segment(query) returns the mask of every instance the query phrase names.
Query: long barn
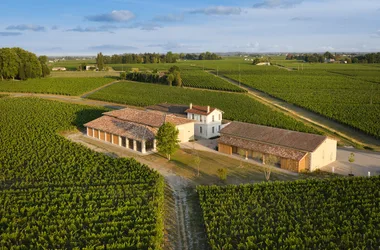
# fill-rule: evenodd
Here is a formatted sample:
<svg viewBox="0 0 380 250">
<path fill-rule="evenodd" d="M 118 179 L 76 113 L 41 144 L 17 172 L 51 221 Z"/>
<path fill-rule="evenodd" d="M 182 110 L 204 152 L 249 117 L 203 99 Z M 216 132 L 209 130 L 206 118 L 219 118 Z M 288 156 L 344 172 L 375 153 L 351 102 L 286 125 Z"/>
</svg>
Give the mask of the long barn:
<svg viewBox="0 0 380 250">
<path fill-rule="evenodd" d="M 259 161 L 264 164 L 270 163 L 284 169 L 295 172 L 308 171 L 313 171 L 336 161 L 337 141 L 324 136 L 293 131 L 258 125 L 239 122 L 232 122 L 220 131 L 221 136 L 218 140 L 218 151 L 229 155 L 236 154 L 242 155 L 249 159 L 253 159 Z"/>
</svg>

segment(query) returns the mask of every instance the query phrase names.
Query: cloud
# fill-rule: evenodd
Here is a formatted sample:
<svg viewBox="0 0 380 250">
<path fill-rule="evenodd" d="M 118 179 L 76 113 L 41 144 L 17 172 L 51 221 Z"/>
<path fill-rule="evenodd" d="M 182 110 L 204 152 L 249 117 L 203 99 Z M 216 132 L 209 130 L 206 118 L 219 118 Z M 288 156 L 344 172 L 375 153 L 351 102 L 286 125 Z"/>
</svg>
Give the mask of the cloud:
<svg viewBox="0 0 380 250">
<path fill-rule="evenodd" d="M 36 32 L 45 31 L 45 27 L 37 25 L 32 25 L 23 24 L 19 25 L 12 25 L 7 27 L 6 30 L 13 30 L 28 31 L 32 31 Z"/>
<path fill-rule="evenodd" d="M 89 50 L 102 51 L 114 52 L 115 51 L 124 51 L 137 50 L 138 48 L 132 46 L 122 45 L 115 45 L 107 44 L 105 45 L 93 46 L 88 48 Z"/>
<path fill-rule="evenodd" d="M 310 17 L 293 17 L 295 18 L 291 18 L 290 21 L 310 21 L 313 19 Z"/>
<path fill-rule="evenodd" d="M 18 36 L 23 34 L 20 32 L 0 32 L 0 36 Z"/>
<path fill-rule="evenodd" d="M 371 37 L 376 38 L 380 38 L 380 29 L 375 32 L 376 33 L 371 34 Z"/>
<path fill-rule="evenodd" d="M 119 27 L 111 25 L 102 25 L 104 26 L 94 27 L 89 27 L 83 28 L 80 26 L 75 27 L 77 28 L 70 29 L 65 30 L 68 32 L 79 32 L 83 33 L 90 32 L 102 32 L 115 33 L 112 31 L 119 28 Z"/>
<path fill-rule="evenodd" d="M 214 15 L 239 15 L 242 13 L 242 9 L 238 7 L 222 6 L 213 6 L 211 7 L 203 8 L 199 9 L 195 9 L 188 12 L 190 14 L 195 14 Z"/>
<path fill-rule="evenodd" d="M 200 48 L 200 46 L 187 44 L 177 43 L 171 42 L 169 42 L 165 44 L 152 44 L 145 47 L 157 48 L 161 48 L 167 51 L 176 50 L 191 50 Z"/>
<path fill-rule="evenodd" d="M 305 0 L 264 0 L 264 1 L 253 5 L 253 8 L 290 8 L 300 4 Z"/>
<path fill-rule="evenodd" d="M 153 18 L 153 21 L 160 22 L 179 22 L 184 20 L 184 18 L 183 14 L 179 15 L 170 14 L 166 15 L 160 15 Z"/>
<path fill-rule="evenodd" d="M 88 16 L 85 17 L 86 20 L 96 22 L 125 22 L 129 21 L 134 18 L 135 18 L 135 16 L 131 11 L 125 10 L 115 10 L 110 13 L 106 14 L 103 14 Z"/>
<path fill-rule="evenodd" d="M 150 22 L 137 22 L 125 28 L 133 29 L 138 28 L 142 30 L 149 31 L 153 31 L 159 29 L 157 28 L 162 28 L 162 26 L 158 24 Z"/>
<path fill-rule="evenodd" d="M 58 30 L 60 28 L 56 25 L 53 25 L 51 28 L 51 30 Z"/>
</svg>

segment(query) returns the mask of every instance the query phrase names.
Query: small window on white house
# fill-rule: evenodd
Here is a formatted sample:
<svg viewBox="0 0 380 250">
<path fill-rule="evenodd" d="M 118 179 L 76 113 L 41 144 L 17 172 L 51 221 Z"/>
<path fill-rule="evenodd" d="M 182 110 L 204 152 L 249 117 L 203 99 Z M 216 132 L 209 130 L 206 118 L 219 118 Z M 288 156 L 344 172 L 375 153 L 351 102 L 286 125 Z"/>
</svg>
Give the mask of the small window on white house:
<svg viewBox="0 0 380 250">
<path fill-rule="evenodd" d="M 212 133 L 215 133 L 215 127 L 212 127 Z"/>
<path fill-rule="evenodd" d="M 202 127 L 200 127 L 200 132 L 202 135 Z"/>
<path fill-rule="evenodd" d="M 193 113 L 192 116 L 193 121 L 195 118 Z"/>
<path fill-rule="evenodd" d="M 218 132 L 221 130 L 221 126 L 219 124 L 218 128 Z"/>
<path fill-rule="evenodd" d="M 212 122 L 214 122 L 214 114 L 212 117 Z"/>
</svg>

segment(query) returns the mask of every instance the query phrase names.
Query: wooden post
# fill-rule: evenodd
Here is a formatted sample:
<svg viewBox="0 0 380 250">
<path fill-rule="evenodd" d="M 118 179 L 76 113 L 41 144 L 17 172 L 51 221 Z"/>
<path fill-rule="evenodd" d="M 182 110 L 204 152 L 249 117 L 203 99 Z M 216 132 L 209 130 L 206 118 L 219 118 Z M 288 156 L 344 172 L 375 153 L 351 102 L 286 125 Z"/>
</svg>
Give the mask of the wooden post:
<svg viewBox="0 0 380 250">
<path fill-rule="evenodd" d="M 126 136 L 126 143 L 125 147 L 128 148 L 129 148 L 129 140 Z"/>
<path fill-rule="evenodd" d="M 123 137 L 119 136 L 119 146 L 122 146 L 122 138 Z"/>
<path fill-rule="evenodd" d="M 136 151 L 137 151 L 137 144 L 136 140 L 133 140 L 133 150 Z"/>
<path fill-rule="evenodd" d="M 153 141 L 153 151 L 156 151 L 157 140 L 155 138 Z"/>
<path fill-rule="evenodd" d="M 248 151 L 245 151 L 245 160 L 248 160 Z"/>
<path fill-rule="evenodd" d="M 263 154 L 262 157 L 262 164 L 265 164 L 265 154 Z"/>
</svg>

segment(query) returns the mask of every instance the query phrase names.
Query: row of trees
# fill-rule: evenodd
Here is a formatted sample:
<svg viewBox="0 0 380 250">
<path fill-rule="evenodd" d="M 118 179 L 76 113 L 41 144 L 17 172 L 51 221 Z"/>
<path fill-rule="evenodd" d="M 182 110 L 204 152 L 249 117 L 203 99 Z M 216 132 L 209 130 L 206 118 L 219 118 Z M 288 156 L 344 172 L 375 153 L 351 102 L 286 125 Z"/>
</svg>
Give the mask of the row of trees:
<svg viewBox="0 0 380 250">
<path fill-rule="evenodd" d="M 182 80 L 179 67 L 177 66 L 172 66 L 169 70 L 168 72 L 162 73 L 158 73 L 157 71 L 152 73 L 148 72 L 131 72 L 127 73 L 123 72 L 120 73 L 120 78 L 129 80 L 134 81 L 151 83 L 166 84 L 170 86 L 177 86 L 181 87 L 182 85 Z"/>
<path fill-rule="evenodd" d="M 35 78 L 48 76 L 51 73 L 47 65 L 48 59 L 46 56 L 37 57 L 34 53 L 16 47 L 14 48 L 0 48 L 0 76 L 2 80 L 7 79 L 14 79 L 25 80 L 31 78 Z"/>
<path fill-rule="evenodd" d="M 185 60 L 218 60 L 222 58 L 214 53 L 207 52 L 199 54 L 186 54 L 182 53 L 178 54 L 177 53 L 173 53 L 169 51 L 165 54 L 154 53 L 134 54 L 120 54 L 122 55 L 115 54 L 111 56 L 103 56 L 104 64 L 137 64 L 142 63 L 146 64 L 161 63 L 175 63 L 178 59 Z"/>
<path fill-rule="evenodd" d="M 348 64 L 353 63 L 380 63 L 380 53 L 371 53 L 362 55 L 352 56 L 345 56 L 337 54 L 333 54 L 327 51 L 323 54 L 313 53 L 315 54 L 301 54 L 296 56 L 291 54 L 287 54 L 286 60 L 292 60 L 294 59 L 312 63 L 317 63 L 317 62 L 321 63 L 325 62 L 325 59 L 333 59 L 336 61 L 346 61 Z"/>
</svg>

